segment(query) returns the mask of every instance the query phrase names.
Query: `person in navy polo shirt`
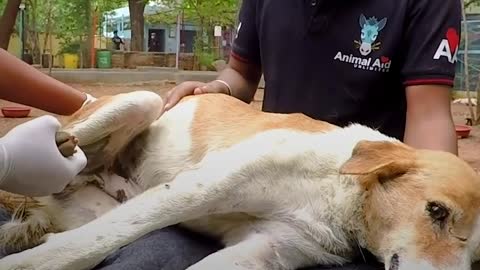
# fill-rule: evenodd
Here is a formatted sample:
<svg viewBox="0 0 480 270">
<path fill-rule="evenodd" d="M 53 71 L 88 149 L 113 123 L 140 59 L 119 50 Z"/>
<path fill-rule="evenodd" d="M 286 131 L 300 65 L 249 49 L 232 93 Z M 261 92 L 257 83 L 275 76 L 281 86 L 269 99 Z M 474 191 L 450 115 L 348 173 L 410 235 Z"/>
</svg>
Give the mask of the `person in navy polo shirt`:
<svg viewBox="0 0 480 270">
<path fill-rule="evenodd" d="M 342 126 L 355 122 L 365 124 L 415 147 L 441 150 L 457 153 L 457 141 L 450 110 L 450 92 L 454 80 L 456 59 L 460 38 L 461 9 L 459 0 L 257 0 L 243 0 L 238 28 L 228 66 L 219 76 L 217 80 L 207 83 L 197 82 L 186 82 L 174 88 L 168 95 L 166 109 L 170 109 L 184 96 L 193 94 L 212 93 L 230 94 L 246 102 L 251 102 L 258 86 L 262 72 L 265 79 L 264 111 L 284 113 L 300 112 L 317 119 L 324 120 Z M 126 247 L 99 265 L 98 269 L 163 269 L 182 270 L 220 248 L 213 240 L 199 239 L 194 235 L 173 227 L 153 233 Z M 366 253 L 366 264 L 361 257 L 354 263 L 341 267 L 320 266 L 312 269 L 382 269 L 382 265 Z"/>
<path fill-rule="evenodd" d="M 216 92 L 228 93 L 228 83 L 232 95 L 246 102 L 251 102 L 263 70 L 265 81 L 264 111 L 285 113 L 298 112 L 342 126 L 355 122 L 367 125 L 416 147 L 437 149 L 457 153 L 457 142 L 450 110 L 450 91 L 454 80 L 456 59 L 460 38 L 461 8 L 458 0 L 437 1 L 433 0 L 365 0 L 361 1 L 341 0 L 336 1 L 318 0 L 244 0 L 241 9 L 237 36 L 234 42 L 228 68 L 219 75 L 218 80 L 206 84 L 198 82 L 186 82 L 173 89 L 167 100 L 169 110 L 182 97 L 191 93 Z"/>
</svg>

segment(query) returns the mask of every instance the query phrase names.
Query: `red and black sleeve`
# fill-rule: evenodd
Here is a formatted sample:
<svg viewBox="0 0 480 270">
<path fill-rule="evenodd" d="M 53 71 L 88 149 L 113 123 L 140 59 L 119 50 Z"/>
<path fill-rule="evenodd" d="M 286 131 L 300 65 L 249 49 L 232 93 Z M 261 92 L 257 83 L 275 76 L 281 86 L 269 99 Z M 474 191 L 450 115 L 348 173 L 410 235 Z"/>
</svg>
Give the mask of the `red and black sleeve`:
<svg viewBox="0 0 480 270">
<path fill-rule="evenodd" d="M 461 11 L 461 4 L 459 0 L 411 0 L 409 4 L 408 15 L 406 24 L 404 60 L 401 68 L 403 79 L 404 86 L 431 84 L 453 86 L 455 75 L 458 48 L 460 43 Z"/>
<path fill-rule="evenodd" d="M 231 56 L 238 60 L 242 62 L 260 64 L 260 55 L 259 40 L 256 21 L 257 21 L 257 1 L 253 0 L 244 0 L 239 14 L 239 24 L 237 27 L 237 34 L 233 43 L 232 49 Z"/>
</svg>

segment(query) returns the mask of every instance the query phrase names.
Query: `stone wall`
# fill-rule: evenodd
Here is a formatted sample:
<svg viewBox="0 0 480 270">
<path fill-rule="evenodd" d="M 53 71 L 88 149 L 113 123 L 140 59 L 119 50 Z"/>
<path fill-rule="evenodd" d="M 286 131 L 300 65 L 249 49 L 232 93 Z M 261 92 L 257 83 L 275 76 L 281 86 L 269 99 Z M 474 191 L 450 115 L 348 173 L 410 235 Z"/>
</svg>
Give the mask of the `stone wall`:
<svg viewBox="0 0 480 270">
<path fill-rule="evenodd" d="M 112 68 L 123 68 L 134 69 L 138 67 L 143 67 L 147 66 L 160 67 L 174 68 L 176 61 L 176 57 L 175 53 L 142 52 L 122 51 L 112 51 Z M 181 53 L 179 57 L 179 69 L 184 70 L 195 70 L 194 66 L 195 62 L 194 55 L 190 53 Z"/>
</svg>

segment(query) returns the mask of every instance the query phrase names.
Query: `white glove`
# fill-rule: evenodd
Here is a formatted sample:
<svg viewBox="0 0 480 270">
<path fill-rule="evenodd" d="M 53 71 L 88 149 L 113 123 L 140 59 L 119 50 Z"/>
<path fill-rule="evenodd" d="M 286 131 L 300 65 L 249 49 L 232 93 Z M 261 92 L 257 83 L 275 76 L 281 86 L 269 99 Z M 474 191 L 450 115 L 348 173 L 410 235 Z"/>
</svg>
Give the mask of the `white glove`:
<svg viewBox="0 0 480 270">
<path fill-rule="evenodd" d="M 44 196 L 62 191 L 86 165 L 87 160 L 85 155 L 77 145 L 76 149 L 77 151 L 72 157 L 66 158 L 59 151 L 55 141 L 55 134 L 60 129 L 60 124 L 58 120 L 51 116 L 43 116 L 20 125 L 11 130 L 2 138 L 0 138 L 0 188 L 8 192 L 30 196 Z"/>
</svg>

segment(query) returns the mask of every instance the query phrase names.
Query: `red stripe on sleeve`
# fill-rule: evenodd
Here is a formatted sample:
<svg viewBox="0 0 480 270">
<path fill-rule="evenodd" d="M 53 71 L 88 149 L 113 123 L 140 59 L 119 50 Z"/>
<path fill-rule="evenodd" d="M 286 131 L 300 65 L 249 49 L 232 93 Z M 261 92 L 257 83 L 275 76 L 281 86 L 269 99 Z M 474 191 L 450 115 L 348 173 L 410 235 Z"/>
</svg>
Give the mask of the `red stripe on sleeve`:
<svg viewBox="0 0 480 270">
<path fill-rule="evenodd" d="M 404 82 L 404 85 L 407 86 L 419 85 L 434 84 L 447 85 L 452 86 L 454 85 L 454 81 L 452 79 L 438 78 L 430 78 L 426 79 L 418 79 L 408 80 Z"/>
</svg>

